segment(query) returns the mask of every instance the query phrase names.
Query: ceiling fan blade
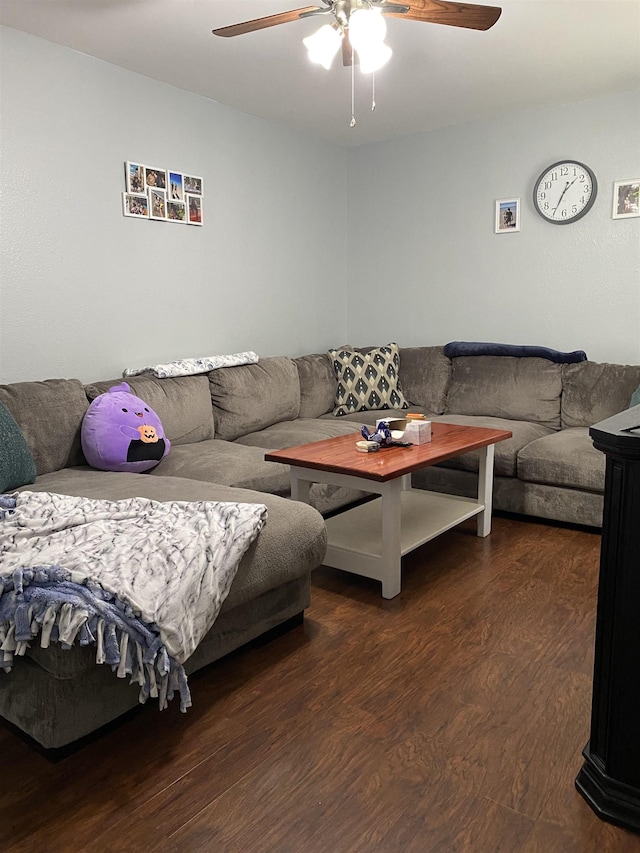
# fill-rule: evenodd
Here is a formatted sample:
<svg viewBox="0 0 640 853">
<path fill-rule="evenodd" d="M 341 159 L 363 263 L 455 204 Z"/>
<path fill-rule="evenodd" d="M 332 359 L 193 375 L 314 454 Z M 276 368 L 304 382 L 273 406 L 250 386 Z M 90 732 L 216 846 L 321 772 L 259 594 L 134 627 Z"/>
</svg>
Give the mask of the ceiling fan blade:
<svg viewBox="0 0 640 853">
<path fill-rule="evenodd" d="M 479 30 L 487 30 L 495 24 L 503 11 L 500 7 L 476 5 L 454 2 L 450 0 L 406 0 L 405 5 L 409 5 L 409 11 L 405 13 L 391 12 L 385 12 L 385 3 L 378 4 L 384 15 L 412 20 L 435 23 Z"/>
<path fill-rule="evenodd" d="M 224 37 L 231 37 L 290 22 L 297 20 L 314 12 L 323 13 L 328 10 L 318 7 L 306 7 L 272 15 L 212 30 L 213 34 Z"/>
</svg>

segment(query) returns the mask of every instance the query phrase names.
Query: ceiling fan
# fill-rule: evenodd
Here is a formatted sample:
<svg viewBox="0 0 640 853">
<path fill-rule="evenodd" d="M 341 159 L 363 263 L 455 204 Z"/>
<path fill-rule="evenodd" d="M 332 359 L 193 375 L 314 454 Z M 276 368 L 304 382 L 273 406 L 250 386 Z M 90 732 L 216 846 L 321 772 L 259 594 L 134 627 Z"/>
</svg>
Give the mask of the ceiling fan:
<svg viewBox="0 0 640 853">
<path fill-rule="evenodd" d="M 330 25 L 342 33 L 343 43 L 347 45 L 347 49 L 343 48 L 343 64 L 352 65 L 352 51 L 349 44 L 349 24 L 355 12 L 365 10 L 378 10 L 382 15 L 386 16 L 479 30 L 486 30 L 493 26 L 500 16 L 502 9 L 497 7 L 454 2 L 450 0 L 411 0 L 405 3 L 388 2 L 388 0 L 321 0 L 324 6 L 309 6 L 247 21 L 237 24 L 214 29 L 213 34 L 223 37 L 231 37 L 310 17 L 325 16 L 330 17 Z"/>
<path fill-rule="evenodd" d="M 337 52 L 341 49 L 343 65 L 352 67 L 352 110 L 351 127 L 355 126 L 353 68 L 357 63 L 363 73 L 373 73 L 384 65 L 391 56 L 391 48 L 384 43 L 387 28 L 382 16 L 401 18 L 478 30 L 487 30 L 495 24 L 503 11 L 498 7 L 463 3 L 450 0 L 408 0 L 401 2 L 386 0 L 320 0 L 323 6 L 308 6 L 215 29 L 212 34 L 223 37 L 233 37 L 301 19 L 324 16 L 328 22 L 312 36 L 303 39 L 311 60 L 329 69 Z M 371 108 L 375 110 L 375 89 Z"/>
</svg>

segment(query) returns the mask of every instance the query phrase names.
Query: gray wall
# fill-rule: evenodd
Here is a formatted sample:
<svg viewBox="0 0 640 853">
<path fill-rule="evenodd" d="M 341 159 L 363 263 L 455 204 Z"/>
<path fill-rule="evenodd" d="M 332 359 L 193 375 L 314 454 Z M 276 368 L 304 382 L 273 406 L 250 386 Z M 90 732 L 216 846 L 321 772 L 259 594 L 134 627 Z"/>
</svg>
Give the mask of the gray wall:
<svg viewBox="0 0 640 853">
<path fill-rule="evenodd" d="M 0 244 L 0 382 L 70 376 L 86 380 L 118 376 L 124 367 L 250 349 L 262 356 L 309 352 L 345 340 L 345 183 L 346 151 L 7 27 L 0 28 L 2 149 L 1 164 L 2 210 Z M 121 214 L 125 159 L 203 176 L 205 184 L 205 227 L 129 219 Z"/>
<path fill-rule="evenodd" d="M 640 92 L 593 101 L 518 113 L 490 122 L 453 127 L 347 151 L 14 30 L 0 27 L 0 91 L 2 216 L 0 222 L 0 382 L 73 375 L 85 380 L 114 377 L 124 368 L 180 358 L 253 349 L 262 356 L 320 351 L 348 340 L 362 344 L 398 341 L 401 345 L 440 344 L 453 339 L 539 344 L 562 349 L 584 348 L 592 360 L 640 363 L 640 219 L 611 220 L 612 181 L 640 177 Z M 205 228 L 129 219 L 120 213 L 126 159 L 192 172 L 205 178 Z M 600 191 L 592 212 L 575 224 L 562 227 L 545 224 L 534 212 L 531 197 L 533 181 L 546 165 L 566 155 L 587 163 L 596 171 Z M 494 234 L 494 200 L 514 196 L 522 198 L 522 231 L 515 234 Z"/>
<path fill-rule="evenodd" d="M 584 349 L 592 360 L 640 364 L 640 218 L 612 220 L 613 181 L 640 178 L 640 92 L 632 92 L 614 97 L 512 114 L 496 121 L 448 128 L 348 151 L 348 207 L 347 340 L 369 344 L 397 340 L 401 345 L 440 344 L 450 340 L 473 340 L 550 346 L 562 350 Z M 589 165 L 596 173 L 600 189 L 593 209 L 577 223 L 563 226 L 549 225 L 533 211 L 532 186 L 545 167 L 562 158 L 574 158 Z M 495 199 L 522 198 L 521 232 L 494 234 Z"/>
</svg>

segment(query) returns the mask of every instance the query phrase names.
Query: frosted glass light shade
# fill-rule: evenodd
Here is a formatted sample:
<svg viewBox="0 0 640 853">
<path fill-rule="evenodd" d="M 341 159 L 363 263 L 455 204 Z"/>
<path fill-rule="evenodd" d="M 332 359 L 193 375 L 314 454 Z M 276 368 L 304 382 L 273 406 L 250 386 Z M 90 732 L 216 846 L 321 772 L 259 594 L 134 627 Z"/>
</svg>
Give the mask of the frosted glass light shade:
<svg viewBox="0 0 640 853">
<path fill-rule="evenodd" d="M 315 34 L 302 40 L 308 51 L 310 60 L 315 63 L 322 65 L 326 70 L 330 69 L 333 60 L 341 45 L 342 38 L 339 32 L 331 25 L 323 25 Z"/>
<path fill-rule="evenodd" d="M 349 38 L 353 48 L 360 52 L 361 48 L 366 49 L 382 43 L 385 37 L 387 28 L 383 15 L 379 8 L 373 8 L 369 9 L 360 9 L 355 11 L 349 18 Z"/>
<path fill-rule="evenodd" d="M 358 54 L 360 61 L 360 69 L 363 74 L 371 73 L 377 71 L 385 65 L 391 57 L 392 53 L 392 49 L 384 43 L 380 43 L 366 49 L 358 49 Z"/>
</svg>

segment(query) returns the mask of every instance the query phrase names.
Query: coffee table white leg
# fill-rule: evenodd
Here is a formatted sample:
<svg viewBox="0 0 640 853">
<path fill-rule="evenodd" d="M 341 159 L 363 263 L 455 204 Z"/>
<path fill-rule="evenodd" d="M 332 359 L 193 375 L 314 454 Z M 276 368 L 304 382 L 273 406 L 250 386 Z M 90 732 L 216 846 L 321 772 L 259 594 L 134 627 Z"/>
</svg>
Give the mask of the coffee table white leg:
<svg viewBox="0 0 640 853">
<path fill-rule="evenodd" d="M 480 537 L 485 537 L 489 535 L 491 531 L 492 499 L 493 487 L 494 455 L 495 445 L 492 444 L 479 451 L 478 503 L 484 505 L 484 510 L 477 515 L 477 535 Z"/>
<path fill-rule="evenodd" d="M 303 479 L 300 472 L 291 465 L 290 471 L 291 493 L 291 499 L 309 504 L 309 495 L 311 483 L 308 479 Z"/>
<path fill-rule="evenodd" d="M 401 493 L 403 489 L 402 478 L 385 483 L 381 490 L 382 498 L 382 534 L 381 567 L 382 596 L 387 599 L 393 598 L 401 592 Z"/>
</svg>

